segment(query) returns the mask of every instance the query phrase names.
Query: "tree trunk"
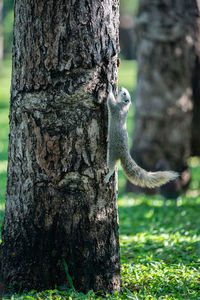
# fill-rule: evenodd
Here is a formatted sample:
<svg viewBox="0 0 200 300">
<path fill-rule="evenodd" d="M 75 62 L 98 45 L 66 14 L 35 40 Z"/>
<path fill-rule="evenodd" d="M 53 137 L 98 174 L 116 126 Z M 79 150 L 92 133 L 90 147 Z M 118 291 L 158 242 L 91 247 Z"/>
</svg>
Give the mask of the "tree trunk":
<svg viewBox="0 0 200 300">
<path fill-rule="evenodd" d="M 10 134 L 6 209 L 2 232 L 1 258 L 3 280 L 7 284 L 14 282 L 23 288 L 40 290 L 55 287 L 55 285 L 68 285 L 64 261 L 66 262 L 75 287 L 78 291 L 99 290 L 110 292 L 120 289 L 120 271 L 116 193 L 116 185 L 114 180 L 108 185 L 104 183 L 106 171 L 106 130 L 107 122 L 106 99 L 108 82 L 117 83 L 118 24 L 119 14 L 119 0 L 75 1 L 50 0 L 46 1 L 17 0 L 15 7 L 13 62 L 10 113 Z"/>
<path fill-rule="evenodd" d="M 182 186 L 188 185 L 190 177 L 187 162 L 191 152 L 191 136 L 192 114 L 192 92 L 191 81 L 195 57 L 194 49 L 195 25 L 197 14 L 197 7 L 195 1 L 182 0 L 184 1 L 156 0 L 152 2 L 146 0 L 141 0 L 137 23 L 138 37 L 138 80 L 135 103 L 135 125 L 134 129 L 132 155 L 139 165 L 150 170 L 155 170 L 156 163 L 161 159 L 165 159 L 169 162 L 170 168 L 182 173 Z M 135 191 L 134 187 L 128 184 L 127 191 Z"/>
<path fill-rule="evenodd" d="M 136 57 L 136 44 L 135 39 L 136 39 L 135 35 L 134 26 L 134 20 L 132 16 L 130 15 L 121 13 L 120 16 L 120 25 L 119 29 L 120 45 L 120 53 L 123 58 L 127 60 L 135 59 Z"/>
<path fill-rule="evenodd" d="M 196 54 L 195 65 L 193 73 L 192 81 L 193 97 L 193 109 L 192 130 L 192 135 L 191 150 L 191 154 L 194 155 L 200 156 L 200 14 L 200 5 L 199 3 L 198 10 L 198 16 L 196 19 L 196 25 L 195 46 L 195 52 Z"/>
</svg>

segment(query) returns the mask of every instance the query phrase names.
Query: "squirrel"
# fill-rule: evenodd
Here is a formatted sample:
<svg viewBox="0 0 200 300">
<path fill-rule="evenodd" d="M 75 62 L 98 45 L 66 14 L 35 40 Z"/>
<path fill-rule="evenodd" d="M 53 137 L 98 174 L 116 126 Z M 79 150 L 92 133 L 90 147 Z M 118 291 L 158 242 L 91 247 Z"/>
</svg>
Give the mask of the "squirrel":
<svg viewBox="0 0 200 300">
<path fill-rule="evenodd" d="M 104 180 L 105 183 L 108 183 L 110 178 L 114 172 L 117 161 L 120 161 L 125 175 L 132 184 L 144 187 L 152 188 L 160 186 L 170 181 L 175 179 L 179 176 L 177 172 L 171 171 L 167 171 L 149 172 L 138 166 L 131 156 L 129 150 L 129 146 L 127 128 L 126 124 L 128 113 L 131 103 L 131 98 L 129 93 L 124 87 L 120 88 L 118 95 L 116 98 L 116 100 L 112 90 L 112 86 L 113 85 L 109 84 L 109 93 L 107 98 L 108 116 L 108 135 L 107 158 L 107 164 L 109 171 Z"/>
</svg>

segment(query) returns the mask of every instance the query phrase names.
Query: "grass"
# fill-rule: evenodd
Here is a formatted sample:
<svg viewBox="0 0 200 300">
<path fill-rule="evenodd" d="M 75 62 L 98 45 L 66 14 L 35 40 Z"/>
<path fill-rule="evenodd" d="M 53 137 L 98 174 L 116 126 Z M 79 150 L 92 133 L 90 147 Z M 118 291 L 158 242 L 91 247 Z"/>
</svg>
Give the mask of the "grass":
<svg viewBox="0 0 200 300">
<path fill-rule="evenodd" d="M 162 200 L 160 196 L 132 195 L 134 194 L 123 195 L 123 187 L 125 180 L 121 170 L 119 170 L 119 183 L 120 195 L 118 203 L 119 207 L 121 258 L 122 294 L 107 295 L 104 299 L 196 299 L 200 299 L 200 219 L 199 215 L 200 209 L 200 182 L 199 178 L 200 170 L 200 158 L 192 157 L 189 162 L 192 170 L 193 179 L 187 194 L 180 197 L 178 203 L 178 208 L 176 209 L 173 201 L 168 203 L 168 209 L 164 209 L 162 205 Z M 3 69 L 4 77 L 0 77 L 0 178 L 0 223 L 2 222 L 6 179 L 8 132 L 8 103 L 10 79 L 10 63 L 6 62 Z M 14 294 L 11 287 L 9 296 L 4 296 L 3 300 L 8 299 L 50 299 L 54 300 L 67 299 L 103 299 L 99 294 L 91 291 L 86 295 L 77 292 L 73 289 L 69 290 L 61 289 L 50 290 L 41 292 L 32 291 L 21 294 Z M 119 73 L 119 85 L 125 87 L 131 92 L 136 79 L 136 66 L 134 62 L 122 62 Z M 128 122 L 128 128 L 130 133 L 133 122 L 132 121 L 133 111 L 132 109 Z"/>
</svg>

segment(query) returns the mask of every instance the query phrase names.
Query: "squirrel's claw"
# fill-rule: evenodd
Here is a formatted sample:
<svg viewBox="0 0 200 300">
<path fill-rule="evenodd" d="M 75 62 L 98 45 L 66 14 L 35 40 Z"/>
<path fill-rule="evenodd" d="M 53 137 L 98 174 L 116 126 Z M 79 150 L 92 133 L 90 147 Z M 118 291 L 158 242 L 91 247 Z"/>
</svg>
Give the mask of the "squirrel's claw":
<svg viewBox="0 0 200 300">
<path fill-rule="evenodd" d="M 111 175 L 107 174 L 104 180 L 104 183 L 108 183 L 110 178 L 110 176 Z"/>
<path fill-rule="evenodd" d="M 109 82 L 108 84 L 108 89 L 109 93 L 112 92 L 112 86 Z"/>
</svg>

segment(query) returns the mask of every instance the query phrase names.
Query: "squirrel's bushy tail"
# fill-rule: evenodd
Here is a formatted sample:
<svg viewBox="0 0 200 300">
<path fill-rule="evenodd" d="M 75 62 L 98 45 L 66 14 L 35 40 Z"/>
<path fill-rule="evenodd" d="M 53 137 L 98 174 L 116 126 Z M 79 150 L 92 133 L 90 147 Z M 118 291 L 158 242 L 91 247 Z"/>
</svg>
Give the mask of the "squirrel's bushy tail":
<svg viewBox="0 0 200 300">
<path fill-rule="evenodd" d="M 124 172 L 129 181 L 134 184 L 142 187 L 146 187 L 151 188 L 158 187 L 170 181 L 175 179 L 179 176 L 177 172 L 171 171 L 164 171 L 152 172 L 148 172 L 137 165 L 130 155 L 126 157 L 121 158 L 121 164 Z"/>
</svg>

